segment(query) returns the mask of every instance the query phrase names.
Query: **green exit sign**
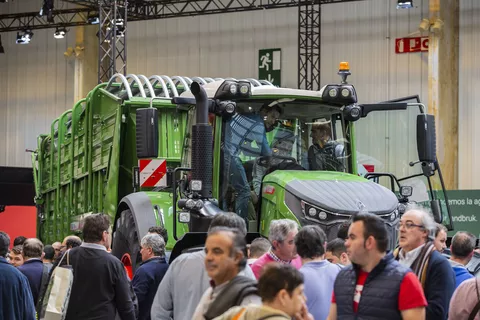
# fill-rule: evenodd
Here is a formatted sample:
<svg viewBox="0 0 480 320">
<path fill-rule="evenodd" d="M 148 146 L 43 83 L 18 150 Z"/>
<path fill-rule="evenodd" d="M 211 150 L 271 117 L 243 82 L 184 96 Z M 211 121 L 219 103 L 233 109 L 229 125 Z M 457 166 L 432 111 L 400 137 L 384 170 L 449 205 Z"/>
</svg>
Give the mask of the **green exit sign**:
<svg viewBox="0 0 480 320">
<path fill-rule="evenodd" d="M 259 50 L 258 70 L 259 80 L 266 80 L 270 82 L 276 86 L 281 86 L 281 49 L 277 48 L 273 49 L 263 49 Z"/>
</svg>

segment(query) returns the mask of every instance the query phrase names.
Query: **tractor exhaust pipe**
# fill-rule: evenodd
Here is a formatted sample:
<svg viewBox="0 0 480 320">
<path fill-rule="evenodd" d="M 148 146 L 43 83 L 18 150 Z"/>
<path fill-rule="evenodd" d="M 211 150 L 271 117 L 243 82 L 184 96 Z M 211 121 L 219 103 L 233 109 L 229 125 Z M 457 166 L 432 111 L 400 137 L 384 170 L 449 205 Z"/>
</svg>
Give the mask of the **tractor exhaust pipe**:
<svg viewBox="0 0 480 320">
<path fill-rule="evenodd" d="M 209 105 L 207 95 L 205 90 L 198 82 L 193 82 L 191 85 L 191 91 L 195 98 L 196 102 L 196 123 L 192 128 L 192 180 L 198 180 L 202 181 L 202 189 L 199 193 L 202 198 L 213 198 L 213 132 L 208 120 Z"/>
</svg>

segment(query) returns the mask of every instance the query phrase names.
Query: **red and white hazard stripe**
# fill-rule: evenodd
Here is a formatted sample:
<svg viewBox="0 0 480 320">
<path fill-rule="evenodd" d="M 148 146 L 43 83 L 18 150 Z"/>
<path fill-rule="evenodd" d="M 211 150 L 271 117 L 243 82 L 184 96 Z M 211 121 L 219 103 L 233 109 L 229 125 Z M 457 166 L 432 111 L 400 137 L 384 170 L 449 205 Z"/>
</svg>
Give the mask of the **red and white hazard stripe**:
<svg viewBox="0 0 480 320">
<path fill-rule="evenodd" d="M 139 159 L 140 179 L 140 187 L 155 187 L 166 186 L 166 173 L 167 169 L 166 164 L 166 159 Z"/>
</svg>

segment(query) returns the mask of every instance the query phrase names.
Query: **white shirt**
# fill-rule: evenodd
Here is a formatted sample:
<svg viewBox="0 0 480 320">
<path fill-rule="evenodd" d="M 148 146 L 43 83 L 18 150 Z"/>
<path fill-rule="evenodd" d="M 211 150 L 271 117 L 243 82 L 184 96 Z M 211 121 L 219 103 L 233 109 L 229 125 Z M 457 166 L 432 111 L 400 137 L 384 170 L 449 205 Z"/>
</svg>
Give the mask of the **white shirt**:
<svg viewBox="0 0 480 320">
<path fill-rule="evenodd" d="M 425 244 L 422 245 L 416 248 L 405 254 L 406 253 L 402 250 L 404 249 L 400 250 L 399 255 L 399 263 L 404 266 L 408 267 L 412 267 L 411 266 L 415 260 L 419 255 L 422 249 L 425 245 Z"/>
</svg>

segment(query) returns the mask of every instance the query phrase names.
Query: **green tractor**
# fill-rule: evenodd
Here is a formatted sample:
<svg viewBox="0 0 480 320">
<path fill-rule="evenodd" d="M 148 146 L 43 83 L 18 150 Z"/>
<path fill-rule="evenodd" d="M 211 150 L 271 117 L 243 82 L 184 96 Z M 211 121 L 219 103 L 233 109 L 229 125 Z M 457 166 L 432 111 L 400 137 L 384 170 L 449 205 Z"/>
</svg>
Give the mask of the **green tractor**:
<svg viewBox="0 0 480 320">
<path fill-rule="evenodd" d="M 358 211 L 368 211 L 384 218 L 389 230 L 391 247 L 396 243 L 398 222 L 408 203 L 418 201 L 430 206 L 438 223 L 451 216 L 443 185 L 434 192 L 438 184 L 433 180 L 441 175 L 435 153 L 435 130 L 433 116 L 426 114 L 424 106 L 418 102 L 401 101 L 358 105 L 355 88 L 347 82 L 348 70 L 340 70 L 341 83 L 324 86 L 320 91 L 278 88 L 267 81 L 156 76 L 148 78 L 142 75 L 115 75 L 108 83 L 100 84 L 83 99 L 53 122 L 50 134 L 38 136 L 38 150 L 33 155 L 33 162 L 38 212 L 38 235 L 44 242 L 53 242 L 82 229 L 82 218 L 91 213 L 104 212 L 113 217 L 112 252 L 132 271 L 141 258 L 139 251 L 141 237 L 154 225 L 164 226 L 170 234 L 166 249 L 171 252 L 170 261 L 183 252 L 203 245 L 211 218 L 225 211 L 235 211 L 245 218 L 249 229 L 249 239 L 260 236 L 267 236 L 270 220 L 286 218 L 294 220 L 301 225 L 316 224 L 322 227 L 329 239 L 335 238 L 340 225 Z M 356 150 L 357 141 L 355 125 L 366 121 L 373 114 L 402 112 L 412 116 L 411 110 L 415 110 L 416 133 L 414 145 L 419 153 L 409 162 L 411 168 L 421 168 L 421 172 L 408 172 L 405 178 L 397 179 L 395 173 L 366 172 L 367 165 L 361 162 L 365 157 Z M 408 185 L 409 179 L 421 180 L 429 194 L 426 199 L 414 199 L 417 186 Z M 400 153 L 409 154 L 398 145 Z"/>
</svg>

